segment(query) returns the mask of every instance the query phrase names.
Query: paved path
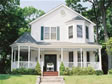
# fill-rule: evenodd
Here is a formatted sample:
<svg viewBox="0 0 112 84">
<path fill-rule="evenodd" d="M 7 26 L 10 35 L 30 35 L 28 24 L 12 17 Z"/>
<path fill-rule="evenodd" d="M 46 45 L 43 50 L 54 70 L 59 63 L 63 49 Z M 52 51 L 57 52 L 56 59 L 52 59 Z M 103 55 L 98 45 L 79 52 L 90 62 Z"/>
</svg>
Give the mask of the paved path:
<svg viewBox="0 0 112 84">
<path fill-rule="evenodd" d="M 59 76 L 45 76 L 41 77 L 41 83 L 39 84 L 64 84 L 64 82 L 63 77 Z"/>
</svg>

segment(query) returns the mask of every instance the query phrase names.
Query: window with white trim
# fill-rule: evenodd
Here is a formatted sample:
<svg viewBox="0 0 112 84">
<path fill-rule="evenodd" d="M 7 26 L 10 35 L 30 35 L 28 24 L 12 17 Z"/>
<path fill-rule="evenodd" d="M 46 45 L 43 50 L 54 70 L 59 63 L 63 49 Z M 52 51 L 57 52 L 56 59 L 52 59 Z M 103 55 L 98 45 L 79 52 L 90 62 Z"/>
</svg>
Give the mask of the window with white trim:
<svg viewBox="0 0 112 84">
<path fill-rule="evenodd" d="M 44 27 L 44 40 L 56 40 L 57 38 L 57 27 Z"/>
<path fill-rule="evenodd" d="M 56 27 L 51 27 L 51 38 L 52 40 L 56 40 Z"/>
<path fill-rule="evenodd" d="M 69 40 L 71 38 L 73 38 L 73 26 L 69 26 L 68 32 L 69 36 Z"/>
<path fill-rule="evenodd" d="M 44 32 L 44 38 L 45 40 L 50 39 L 50 28 L 49 27 L 45 27 Z"/>
<path fill-rule="evenodd" d="M 77 25 L 77 37 L 82 38 L 83 37 L 82 26 L 83 25 Z"/>
</svg>

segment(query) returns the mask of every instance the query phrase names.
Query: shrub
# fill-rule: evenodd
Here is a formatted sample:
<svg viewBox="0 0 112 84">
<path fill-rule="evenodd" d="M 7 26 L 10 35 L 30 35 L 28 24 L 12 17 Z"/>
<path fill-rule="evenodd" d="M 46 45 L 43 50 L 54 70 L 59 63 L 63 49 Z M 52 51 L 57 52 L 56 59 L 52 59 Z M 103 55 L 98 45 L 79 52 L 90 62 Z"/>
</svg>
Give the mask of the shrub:
<svg viewBox="0 0 112 84">
<path fill-rule="evenodd" d="M 91 75 L 95 74 L 95 70 L 91 67 L 84 68 L 78 67 L 73 67 L 72 70 L 72 74 L 75 75 Z"/>
<path fill-rule="evenodd" d="M 64 75 L 71 75 L 72 74 L 70 69 L 69 68 L 65 68 L 65 70 L 63 74 Z"/>
<path fill-rule="evenodd" d="M 64 62 L 61 62 L 60 69 L 60 75 L 64 75 L 65 67 L 63 63 Z"/>
<path fill-rule="evenodd" d="M 103 75 L 103 71 L 101 70 L 96 70 L 95 73 L 97 75 Z"/>
<path fill-rule="evenodd" d="M 25 74 L 30 75 L 36 75 L 37 74 L 35 70 L 33 69 L 27 69 L 23 68 L 19 68 L 17 69 L 13 69 L 11 73 L 14 74 L 18 74 L 27 75 Z"/>
<path fill-rule="evenodd" d="M 111 68 L 108 72 L 108 74 L 112 74 L 112 70 Z"/>
<path fill-rule="evenodd" d="M 41 75 L 41 68 L 39 63 L 38 60 L 35 68 L 35 72 L 36 71 L 38 75 Z"/>
</svg>

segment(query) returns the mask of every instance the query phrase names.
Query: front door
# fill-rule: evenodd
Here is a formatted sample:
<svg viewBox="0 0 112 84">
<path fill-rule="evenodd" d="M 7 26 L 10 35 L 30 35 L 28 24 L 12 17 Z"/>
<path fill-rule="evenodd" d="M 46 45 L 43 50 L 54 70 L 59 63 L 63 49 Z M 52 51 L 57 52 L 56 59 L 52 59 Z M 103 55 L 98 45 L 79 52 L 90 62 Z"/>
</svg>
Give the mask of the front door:
<svg viewBox="0 0 112 84">
<path fill-rule="evenodd" d="M 54 67 L 54 71 L 58 70 L 57 69 L 57 56 L 54 54 L 46 54 L 44 58 L 44 71 L 47 71 L 47 64 L 49 63 L 53 63 Z"/>
</svg>

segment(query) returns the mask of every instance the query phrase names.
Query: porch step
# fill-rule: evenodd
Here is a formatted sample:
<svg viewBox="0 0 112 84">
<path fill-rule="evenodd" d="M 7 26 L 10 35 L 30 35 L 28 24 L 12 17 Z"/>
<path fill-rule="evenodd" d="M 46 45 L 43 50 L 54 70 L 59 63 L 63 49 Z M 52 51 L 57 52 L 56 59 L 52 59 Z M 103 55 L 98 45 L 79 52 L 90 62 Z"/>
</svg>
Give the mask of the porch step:
<svg viewBox="0 0 112 84">
<path fill-rule="evenodd" d="M 42 77 L 41 78 L 41 83 L 39 84 L 63 84 L 63 80 L 64 82 L 63 77 L 57 76 L 44 76 Z"/>
<path fill-rule="evenodd" d="M 58 72 L 43 72 L 43 76 L 58 76 Z"/>
</svg>

